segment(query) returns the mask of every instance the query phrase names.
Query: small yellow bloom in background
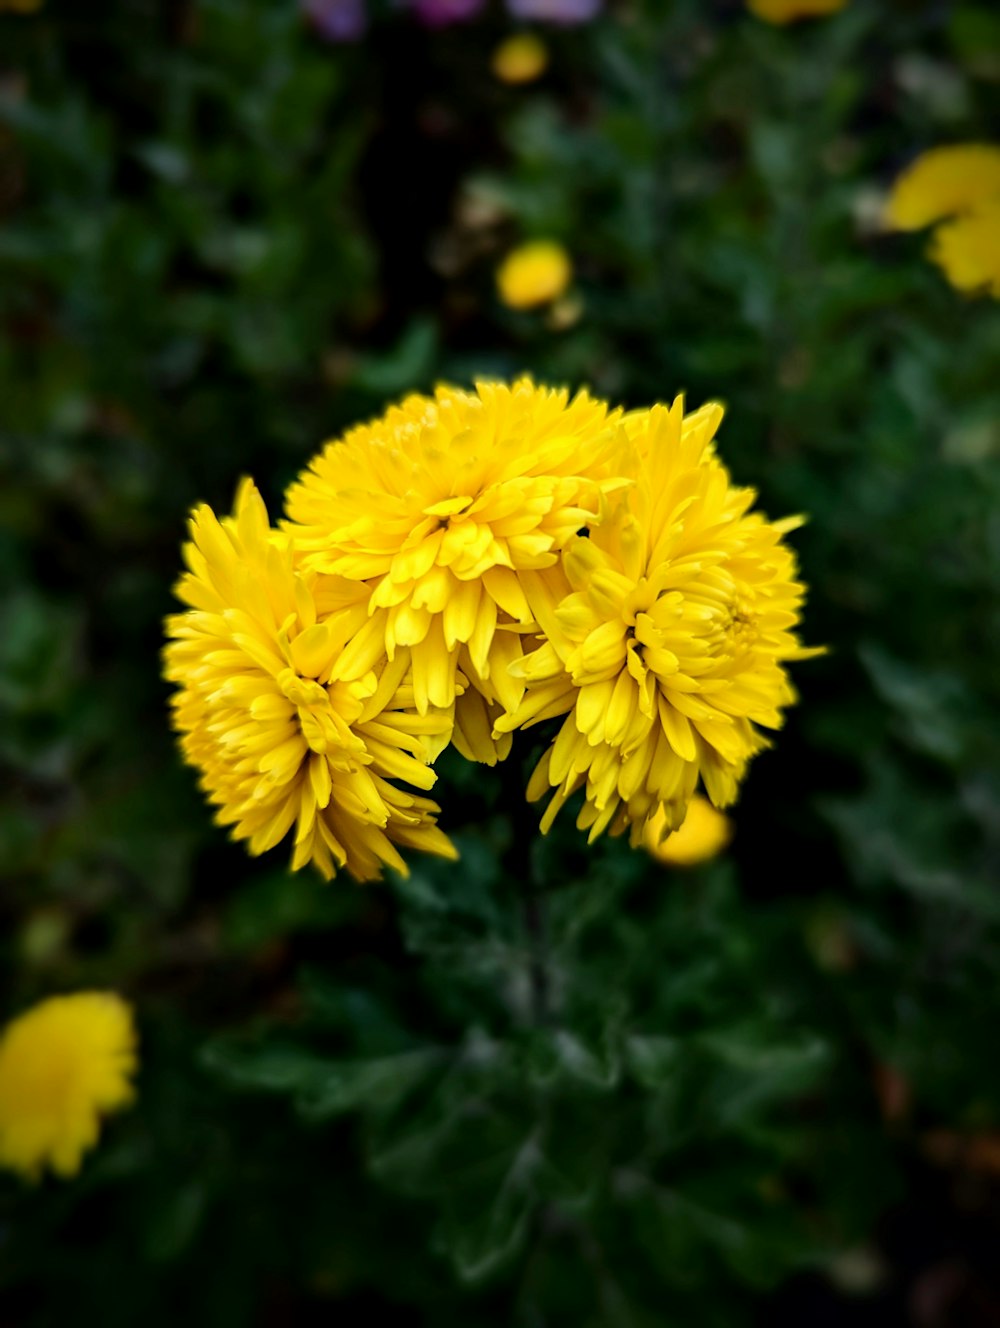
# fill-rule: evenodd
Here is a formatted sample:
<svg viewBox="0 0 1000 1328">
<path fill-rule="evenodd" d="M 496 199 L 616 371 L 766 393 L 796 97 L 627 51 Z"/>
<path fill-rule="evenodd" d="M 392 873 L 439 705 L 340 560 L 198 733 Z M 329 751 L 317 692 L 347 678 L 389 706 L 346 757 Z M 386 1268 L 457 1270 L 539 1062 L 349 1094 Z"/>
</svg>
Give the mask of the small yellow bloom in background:
<svg viewBox="0 0 1000 1328">
<path fill-rule="evenodd" d="M 662 838 L 670 823 L 667 807 L 663 807 L 646 825 L 643 844 L 654 858 L 665 865 L 679 867 L 695 866 L 711 860 L 727 847 L 732 838 L 733 828 L 730 819 L 717 809 L 702 795 L 696 794 L 689 803 L 686 816 L 681 827 Z"/>
<path fill-rule="evenodd" d="M 492 69 L 497 78 L 509 84 L 524 84 L 536 80 L 547 68 L 549 56 L 545 43 L 534 32 L 515 33 L 500 43 L 493 54 Z"/>
<path fill-rule="evenodd" d="M 497 273 L 497 286 L 500 300 L 511 309 L 526 310 L 557 300 L 566 292 L 572 278 L 572 263 L 565 249 L 558 242 L 547 240 L 529 241 L 511 251 L 500 266 Z"/>
<path fill-rule="evenodd" d="M 933 149 L 921 155 L 898 179 L 891 192 L 885 210 L 886 225 L 899 230 L 917 230 L 939 221 L 929 249 L 929 257 L 940 267 L 953 287 L 970 294 L 987 292 L 1000 299 L 1000 147 L 988 144 L 964 144 Z"/>
<path fill-rule="evenodd" d="M 1000 195 L 1000 147 L 987 144 L 966 144 L 937 148 L 921 154 L 897 180 L 890 194 L 885 213 L 887 225 L 898 230 L 916 230 L 966 211 Z"/>
<path fill-rule="evenodd" d="M 37 12 L 42 6 L 45 0 L 0 0 L 0 13 L 9 12 L 25 15 Z"/>
<path fill-rule="evenodd" d="M 130 1006 L 114 993 L 85 992 L 46 999 L 9 1023 L 0 1036 L 0 1166 L 14 1170 L 30 1180 L 37 1180 L 47 1165 L 59 1176 L 70 1177 L 78 1173 L 83 1155 L 97 1143 L 101 1117 L 129 1106 L 135 1096 L 131 1081 L 138 1067 L 137 1038 Z"/>
<path fill-rule="evenodd" d="M 820 17 L 835 13 L 847 7 L 848 0 L 747 0 L 748 9 L 757 17 L 773 24 L 784 25 L 805 18 Z"/>
<path fill-rule="evenodd" d="M 981 205 L 968 213 L 938 227 L 930 251 L 930 256 L 944 271 L 951 284 L 958 289 L 972 293 L 987 291 L 996 298 L 1000 298 L 1000 196 Z"/>
</svg>

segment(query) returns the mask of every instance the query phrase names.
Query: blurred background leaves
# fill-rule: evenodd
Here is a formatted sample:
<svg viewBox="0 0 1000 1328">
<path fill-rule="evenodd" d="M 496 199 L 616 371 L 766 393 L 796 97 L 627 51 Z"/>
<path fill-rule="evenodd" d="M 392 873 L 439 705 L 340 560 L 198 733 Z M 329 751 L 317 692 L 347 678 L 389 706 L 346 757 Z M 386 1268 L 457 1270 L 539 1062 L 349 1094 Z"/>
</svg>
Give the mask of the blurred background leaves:
<svg viewBox="0 0 1000 1328">
<path fill-rule="evenodd" d="M 403 6 L 372 4 L 363 42 L 330 45 L 290 0 L 50 0 L 33 15 L 0 13 L 0 1012 L 63 988 L 117 986 L 137 1003 L 145 1048 L 139 1100 L 72 1185 L 0 1183 L 0 1322 L 35 1327 L 70 1315 L 86 1323 L 308 1324 L 331 1312 L 376 1313 L 402 1324 L 898 1323 L 998 1323 L 1000 858 L 1000 503 L 1000 305 L 959 297 L 923 257 L 923 237 L 884 235 L 878 222 L 884 189 L 913 155 L 942 141 L 999 141 L 1000 32 L 992 4 L 857 0 L 834 18 L 777 29 L 750 18 L 738 0 L 615 2 L 590 24 L 540 27 L 551 61 L 538 82 L 512 88 L 490 73 L 493 49 L 514 27 L 499 4 L 454 27 L 426 28 Z M 675 393 L 727 402 L 721 448 L 738 481 L 758 486 L 767 512 L 811 514 L 797 541 L 812 592 L 807 635 L 833 652 L 796 672 L 803 702 L 747 784 L 728 857 L 683 875 L 614 843 L 588 850 L 569 822 L 541 843 L 521 796 L 532 752 L 520 749 L 501 772 L 441 761 L 441 800 L 464 857 L 370 889 L 287 875 L 279 852 L 253 862 L 214 829 L 168 733 L 157 655 L 187 509 L 200 498 L 226 508 L 240 474 L 253 473 L 270 503 L 323 439 L 413 388 L 525 370 L 637 405 Z M 533 237 L 557 240 L 573 260 L 573 289 L 551 309 L 512 311 L 498 302 L 494 272 L 510 248 Z"/>
</svg>

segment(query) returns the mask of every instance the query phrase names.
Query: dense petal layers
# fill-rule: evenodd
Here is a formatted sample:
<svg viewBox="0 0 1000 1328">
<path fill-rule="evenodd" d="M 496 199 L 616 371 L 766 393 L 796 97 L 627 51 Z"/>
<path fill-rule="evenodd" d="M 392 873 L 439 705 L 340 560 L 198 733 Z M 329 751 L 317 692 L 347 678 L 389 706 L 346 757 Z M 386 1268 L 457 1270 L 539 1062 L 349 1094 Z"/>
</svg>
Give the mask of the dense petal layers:
<svg viewBox="0 0 1000 1328">
<path fill-rule="evenodd" d="M 685 417 L 681 398 L 669 410 L 662 406 L 629 415 L 624 423 L 638 459 L 636 483 L 618 494 L 611 512 L 586 538 L 573 537 L 564 548 L 559 575 L 526 578 L 526 594 L 547 638 L 513 667 L 528 689 L 519 707 L 497 722 L 502 733 L 561 714 L 567 717 L 532 779 L 529 797 L 556 790 L 542 823 L 546 827 L 564 802 L 581 787 L 587 796 L 577 823 L 594 837 L 606 829 L 618 834 L 631 826 L 633 844 L 640 843 L 653 816 L 665 816 L 671 828 L 679 825 L 700 780 L 716 806 L 731 804 L 750 758 L 766 744 L 759 728 L 778 729 L 784 708 L 796 698 L 783 664 L 816 652 L 803 649 L 794 634 L 804 596 L 792 553 L 782 539 L 797 521 L 771 523 L 752 510 L 754 491 L 734 487 L 711 442 L 723 411 L 712 404 Z"/>
<path fill-rule="evenodd" d="M 132 1080 L 138 1065 L 136 1034 L 130 1007 L 117 995 L 101 992 L 87 992 L 45 1000 L 11 1022 L 0 1036 L 0 1165 L 36 1180 L 46 1167 L 65 1178 L 77 1174 L 84 1154 L 98 1141 L 101 1117 L 129 1106 L 133 1098 Z"/>
<path fill-rule="evenodd" d="M 522 652 L 521 637 L 537 628 L 521 579 L 557 566 L 561 551 L 580 529 L 598 523 L 608 497 L 621 483 L 622 416 L 583 392 L 571 399 L 566 391 L 543 388 L 524 378 L 513 385 L 481 381 L 472 393 L 440 386 L 433 397 L 411 396 L 376 420 L 329 444 L 289 492 L 287 529 L 303 571 L 350 579 L 365 589 L 371 637 L 383 640 L 390 662 L 404 647 L 411 657 L 414 703 L 419 714 L 454 703 L 457 679 L 467 679 L 489 707 L 514 708 L 523 688 L 510 667 Z M 478 760 L 497 759 L 479 700 L 463 696 L 458 707 L 460 745 Z"/>
<path fill-rule="evenodd" d="M 326 447 L 288 491 L 286 522 L 274 531 L 253 485 L 244 483 L 233 517 L 220 521 L 205 507 L 195 512 L 179 594 L 188 610 L 169 619 L 166 676 L 178 686 L 173 709 L 185 752 L 224 823 L 257 854 L 295 830 L 294 867 L 313 861 L 327 877 L 342 866 L 361 879 L 378 875 L 384 862 L 403 870 L 397 846 L 452 853 L 435 822 L 436 806 L 420 795 L 435 782 L 430 765 L 449 741 L 467 758 L 491 764 L 507 756 L 515 730 L 558 719 L 559 731 L 531 779 L 529 798 L 552 794 L 542 829 L 576 791 L 585 792 L 578 822 L 591 836 L 630 829 L 634 845 L 679 828 L 700 786 L 720 808 L 733 801 L 749 762 L 795 698 L 785 665 L 809 655 L 795 636 L 804 594 L 785 536 L 798 521 L 770 522 L 752 509 L 755 494 L 733 485 L 713 446 L 723 409 L 712 402 L 685 416 L 683 402 L 624 413 L 581 392 L 575 396 L 522 379 L 512 385 L 481 381 L 472 393 L 441 386 L 430 396 L 412 396 Z"/>
<path fill-rule="evenodd" d="M 326 878 L 342 867 L 361 880 L 379 877 L 383 863 L 405 872 L 397 845 L 453 856 L 452 846 L 435 824 L 436 804 L 393 781 L 428 790 L 435 781 L 429 763 L 451 735 L 452 706 L 416 708 L 408 649 L 387 658 L 384 636 L 369 615 L 365 586 L 295 568 L 288 538 L 270 528 L 264 503 L 248 480 L 240 488 L 233 517 L 219 521 L 206 505 L 195 511 L 185 555 L 189 570 L 176 589 L 187 610 L 168 619 L 164 674 L 178 688 L 171 701 L 185 759 L 200 771 L 202 788 L 218 809 L 217 818 L 256 855 L 276 845 L 294 828 L 293 869 L 312 861 Z"/>
</svg>

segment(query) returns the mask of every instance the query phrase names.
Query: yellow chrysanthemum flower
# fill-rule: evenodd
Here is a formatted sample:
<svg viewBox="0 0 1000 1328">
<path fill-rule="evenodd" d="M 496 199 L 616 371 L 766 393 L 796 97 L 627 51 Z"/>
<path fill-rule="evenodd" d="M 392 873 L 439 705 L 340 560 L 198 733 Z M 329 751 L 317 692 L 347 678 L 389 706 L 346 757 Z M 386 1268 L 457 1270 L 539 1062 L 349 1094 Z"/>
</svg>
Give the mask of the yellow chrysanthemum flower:
<svg viewBox="0 0 1000 1328">
<path fill-rule="evenodd" d="M 885 213 L 887 225 L 899 230 L 918 230 L 936 222 L 968 211 L 987 201 L 1000 197 L 1000 147 L 987 144 L 963 144 L 936 148 L 920 155 L 897 180 L 890 194 Z"/>
<path fill-rule="evenodd" d="M 795 559 L 782 538 L 799 520 L 770 523 L 751 510 L 753 490 L 735 488 L 711 444 L 723 409 L 711 404 L 685 417 L 681 398 L 669 409 L 662 405 L 626 417 L 626 426 L 641 459 L 637 483 L 620 494 L 615 511 L 586 537 L 571 537 L 563 551 L 560 576 L 524 574 L 524 588 L 544 634 L 544 643 L 513 666 L 529 688 L 519 708 L 497 722 L 503 732 L 564 713 L 568 716 L 529 784 L 529 799 L 556 790 L 541 824 L 545 830 L 567 798 L 583 786 L 587 797 L 577 823 L 595 837 L 607 828 L 618 834 L 631 825 L 633 846 L 640 844 L 648 821 L 664 807 L 669 826 L 679 826 L 700 778 L 716 806 L 732 803 L 749 759 L 766 744 L 757 727 L 778 728 L 794 694 L 783 664 L 818 652 L 803 649 L 792 632 L 799 619 L 804 589 L 796 578 Z"/>
<path fill-rule="evenodd" d="M 98 1141 L 101 1117 L 127 1107 L 135 1097 L 131 1082 L 138 1065 L 137 1040 L 130 1006 L 113 993 L 87 992 L 45 1000 L 9 1023 L 0 1036 L 0 1164 L 34 1181 L 46 1167 L 64 1178 L 77 1174 L 84 1154 Z"/>
<path fill-rule="evenodd" d="M 845 8 L 850 0 L 747 0 L 748 9 L 757 17 L 776 25 L 788 24 L 805 18 L 820 17 L 832 14 Z"/>
<path fill-rule="evenodd" d="M 369 619 L 367 587 L 294 567 L 288 537 L 271 529 L 264 505 L 252 482 L 242 483 L 233 516 L 220 522 L 206 505 L 195 511 L 185 557 L 190 570 L 178 584 L 177 595 L 190 609 L 168 619 L 165 676 L 179 688 L 171 701 L 186 760 L 200 771 L 202 788 L 219 810 L 216 819 L 258 854 L 274 846 L 295 826 L 294 870 L 312 861 L 327 879 L 341 866 L 360 880 L 378 877 L 383 863 L 406 872 L 397 845 L 455 857 L 451 844 L 435 824 L 436 805 L 389 782 L 397 779 L 427 790 L 436 778 L 427 765 L 448 739 L 452 721 L 448 708 L 415 710 L 408 651 L 400 650 L 388 661 L 382 624 Z"/>
<path fill-rule="evenodd" d="M 939 226 L 935 231 L 930 251 L 931 258 L 943 269 L 952 285 L 958 289 L 972 293 L 985 291 L 1000 299 L 1000 195 L 977 206 L 966 214 Z"/>
<path fill-rule="evenodd" d="M 501 301 L 511 309 L 526 310 L 556 301 L 565 293 L 572 279 L 572 262 L 563 246 L 551 240 L 538 240 L 528 242 L 512 250 L 506 257 L 497 271 L 497 289 Z"/>
<path fill-rule="evenodd" d="M 532 82 L 541 76 L 548 64 L 548 49 L 540 37 L 531 32 L 521 32 L 509 36 L 498 45 L 492 57 L 492 68 L 495 75 L 503 82 L 517 85 Z"/>
<path fill-rule="evenodd" d="M 689 804 L 683 821 L 679 828 L 672 830 L 666 809 L 658 809 L 647 823 L 643 836 L 643 844 L 651 855 L 665 865 L 683 868 L 697 866 L 714 858 L 726 848 L 732 837 L 732 824 L 729 818 L 719 811 L 703 795 L 695 794 Z"/>
<path fill-rule="evenodd" d="M 480 381 L 474 393 L 441 386 L 433 397 L 411 396 L 374 422 L 353 429 L 326 448 L 288 493 L 288 528 L 302 570 L 355 580 L 366 620 L 349 649 L 354 669 L 371 668 L 386 650 L 391 662 L 404 647 L 412 662 L 412 693 L 418 714 L 452 706 L 466 679 L 473 687 L 457 699 L 454 741 L 463 755 L 490 763 L 507 752 L 509 736 L 494 746 L 491 717 L 517 708 L 523 688 L 509 667 L 522 654 L 521 635 L 537 628 L 521 585 L 521 575 L 555 567 L 563 547 L 580 528 L 598 521 L 606 496 L 624 481 L 614 473 L 621 442 L 621 415 L 582 391 L 570 401 L 567 391 L 542 388 L 524 378 L 513 385 Z"/>
</svg>

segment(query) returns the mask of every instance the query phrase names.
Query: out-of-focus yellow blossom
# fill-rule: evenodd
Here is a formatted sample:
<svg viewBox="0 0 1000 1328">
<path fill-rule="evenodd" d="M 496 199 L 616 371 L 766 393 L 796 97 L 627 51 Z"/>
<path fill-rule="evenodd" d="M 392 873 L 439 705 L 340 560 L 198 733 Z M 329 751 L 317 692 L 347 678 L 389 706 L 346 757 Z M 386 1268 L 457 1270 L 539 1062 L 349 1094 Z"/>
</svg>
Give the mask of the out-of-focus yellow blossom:
<svg viewBox="0 0 1000 1328">
<path fill-rule="evenodd" d="M 87 992 L 47 999 L 10 1022 L 0 1035 L 0 1165 L 35 1181 L 47 1167 L 64 1178 L 77 1174 L 84 1154 L 97 1143 L 102 1117 L 127 1107 L 134 1098 L 132 1079 L 138 1067 L 137 1040 L 130 1006 L 115 994 L 99 992 Z"/>
<path fill-rule="evenodd" d="M 499 297 L 504 304 L 515 310 L 527 310 L 556 300 L 564 294 L 572 279 L 572 262 L 563 246 L 551 240 L 536 240 L 525 243 L 510 252 L 499 267 L 496 278 Z"/>
<path fill-rule="evenodd" d="M 37 12 L 42 8 L 45 0 L 0 0 L 0 13 L 9 12 L 25 15 Z"/>
<path fill-rule="evenodd" d="M 451 735 L 453 695 L 442 708 L 415 707 L 408 649 L 387 658 L 383 620 L 370 616 L 366 585 L 294 567 L 288 537 L 270 528 L 265 506 L 253 484 L 242 482 L 233 516 L 219 521 L 207 505 L 197 508 L 190 523 L 192 540 L 183 550 L 189 569 L 175 590 L 189 609 L 168 619 L 165 676 L 178 687 L 171 701 L 184 757 L 200 771 L 202 788 L 219 810 L 215 819 L 257 855 L 274 846 L 295 826 L 294 870 L 312 861 L 327 879 L 343 867 L 359 880 L 379 877 L 383 863 L 406 873 L 397 844 L 454 858 L 454 848 L 435 824 L 436 804 L 389 782 L 397 779 L 426 791 L 436 780 L 428 765 Z"/>
<path fill-rule="evenodd" d="M 915 230 L 967 211 L 986 201 L 1000 197 L 1000 147 L 987 144 L 964 144 L 933 149 L 920 155 L 896 181 L 890 194 L 885 213 L 887 224 L 897 230 Z"/>
<path fill-rule="evenodd" d="M 944 271 L 952 285 L 958 289 L 972 293 L 985 291 L 1000 299 L 1000 196 L 982 203 L 967 213 L 939 226 L 935 231 L 929 255 Z"/>
<path fill-rule="evenodd" d="M 536 80 L 547 68 L 549 56 L 547 47 L 540 37 L 530 31 L 511 35 L 500 43 L 494 51 L 492 62 L 493 73 L 502 81 L 511 84 L 524 84 Z"/>
<path fill-rule="evenodd" d="M 669 827 L 678 827 L 700 780 L 717 807 L 732 803 L 751 757 L 767 744 L 758 727 L 780 728 L 783 709 L 796 700 L 784 664 L 819 652 L 802 648 L 795 635 L 804 594 L 785 535 L 801 523 L 797 518 L 772 523 L 751 509 L 755 492 L 733 486 L 712 445 L 723 409 L 712 403 L 685 417 L 682 397 L 669 408 L 661 406 L 627 415 L 624 425 L 640 461 L 635 483 L 616 494 L 613 511 L 584 538 L 575 535 L 565 545 L 559 573 L 523 575 L 522 583 L 543 634 L 543 644 L 512 666 L 528 687 L 519 708 L 497 722 L 504 733 L 562 713 L 568 717 L 531 779 L 529 799 L 556 790 L 541 823 L 545 831 L 564 802 L 582 787 L 587 795 L 577 823 L 594 838 L 608 828 L 615 835 L 630 827 L 633 846 L 639 846 L 651 818 L 664 813 Z"/>
<path fill-rule="evenodd" d="M 821 17 L 837 12 L 845 8 L 850 0 L 747 0 L 748 9 L 757 17 L 774 24 L 783 25 L 806 18 Z"/>
<path fill-rule="evenodd" d="M 678 829 L 670 831 L 668 816 L 664 810 L 657 811 L 647 824 L 642 842 L 652 856 L 665 865 L 679 867 L 692 867 L 711 860 L 726 848 L 732 837 L 732 824 L 729 818 L 715 808 L 708 799 L 696 793 L 689 803 L 684 821 Z"/>
<path fill-rule="evenodd" d="M 920 156 L 897 181 L 892 190 L 885 211 L 886 224 L 898 230 L 914 230 L 938 222 L 929 250 L 929 257 L 941 268 L 953 286 L 970 294 L 986 292 L 1000 299 L 1000 147 L 987 144 L 965 144 L 934 149 Z"/>
<path fill-rule="evenodd" d="M 561 550 L 580 528 L 599 520 L 607 495 L 626 481 L 616 472 L 622 416 L 582 391 L 575 397 L 522 380 L 512 385 L 480 381 L 474 393 L 440 386 L 433 397 L 411 396 L 374 422 L 353 429 L 327 446 L 289 491 L 287 528 L 303 571 L 351 579 L 360 597 L 355 639 L 344 647 L 352 671 L 371 668 L 386 650 L 392 662 L 404 648 L 412 663 L 412 695 L 419 715 L 455 704 L 455 743 L 465 756 L 491 764 L 509 750 L 509 735 L 493 744 L 492 719 L 518 707 L 524 685 L 509 670 L 522 653 L 522 635 L 536 627 L 520 578 L 556 567 Z M 455 700 L 467 680 L 472 687 Z"/>
</svg>

